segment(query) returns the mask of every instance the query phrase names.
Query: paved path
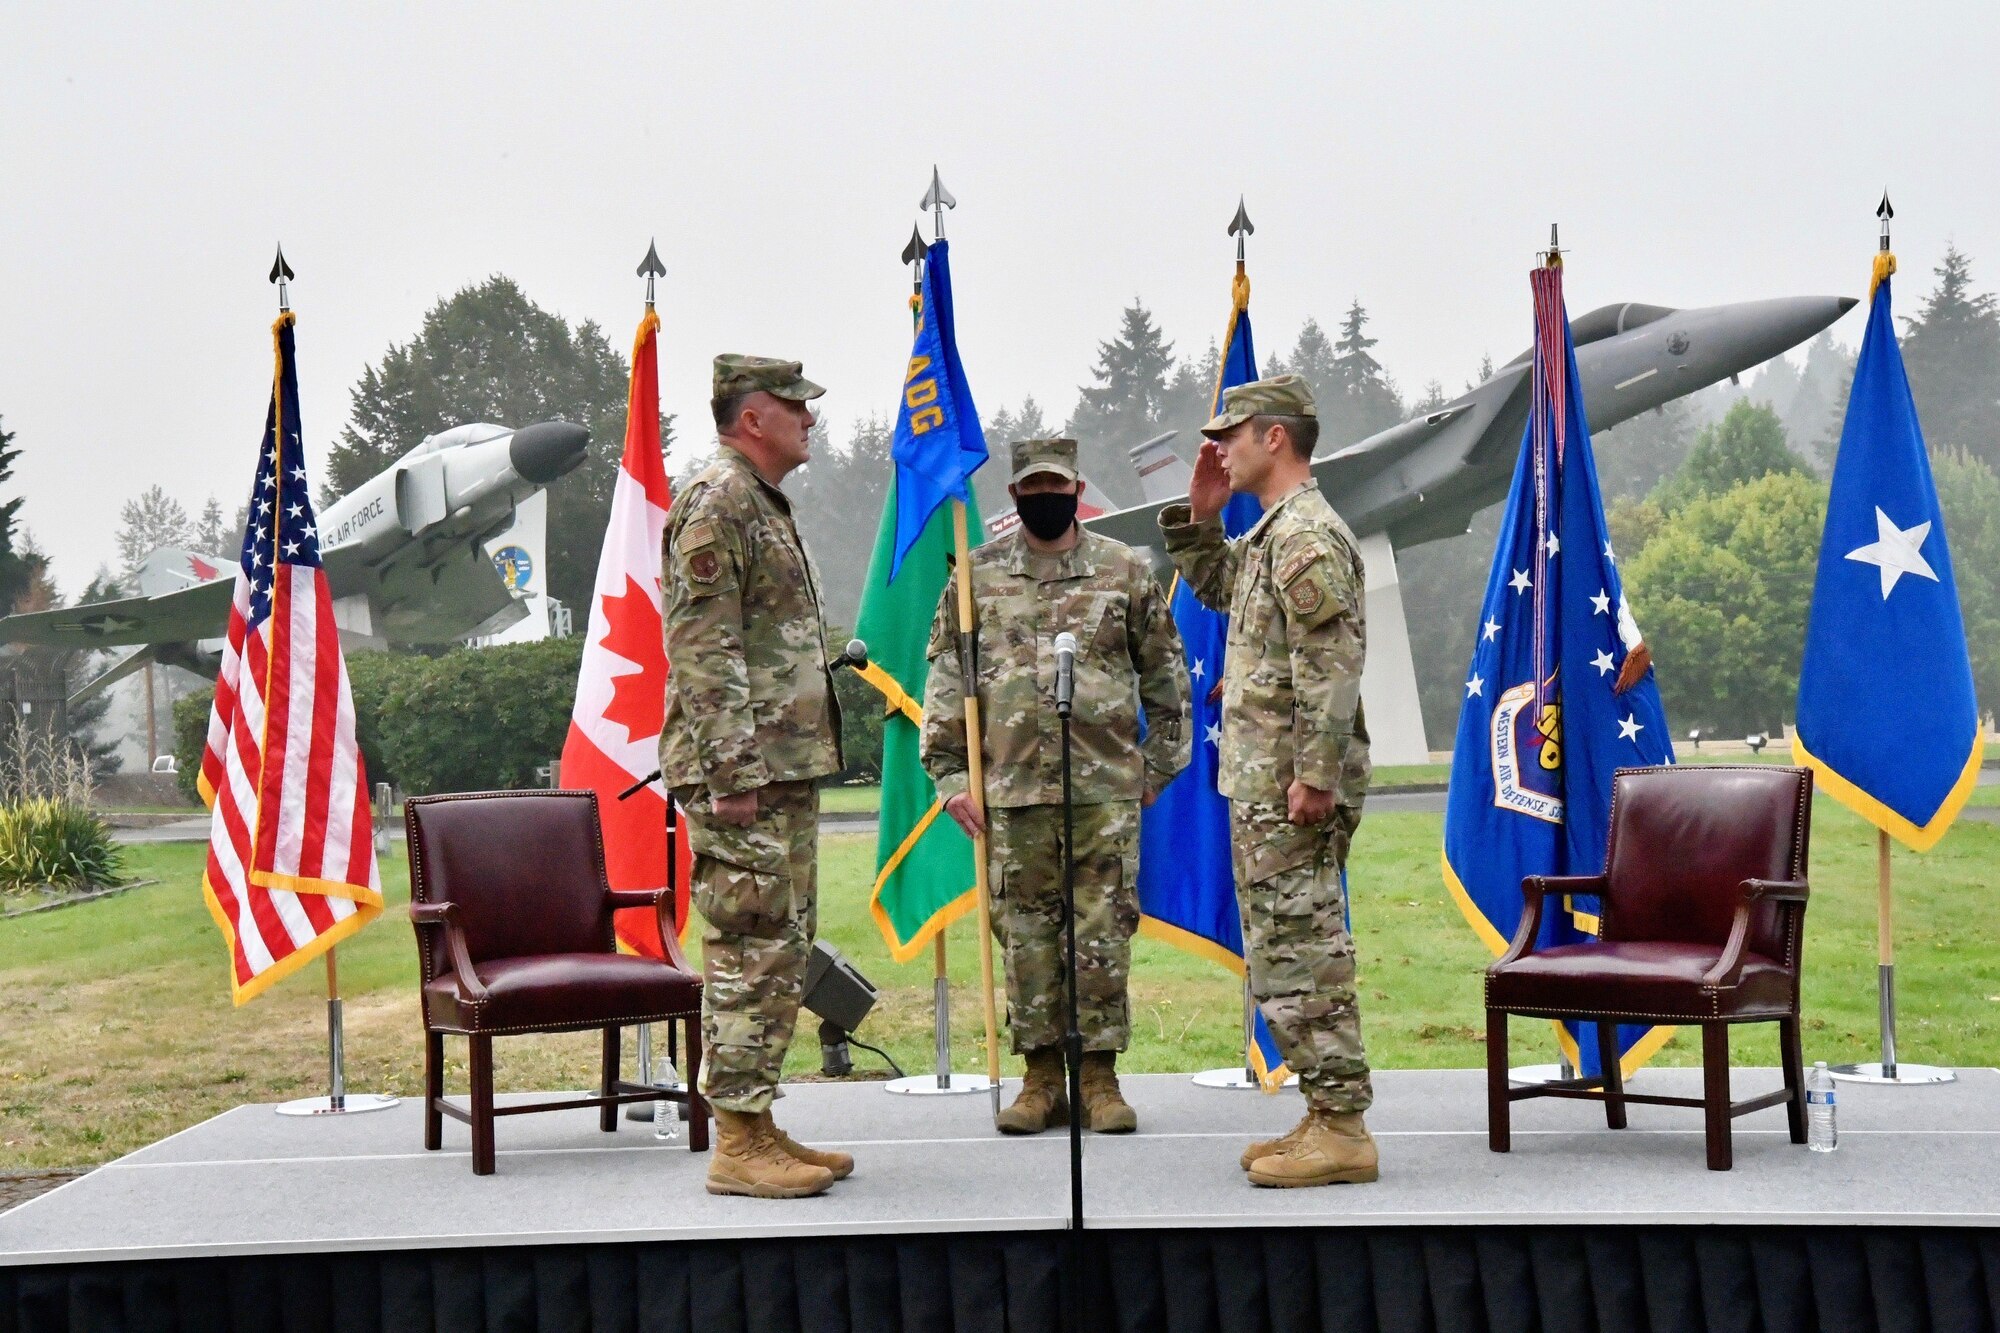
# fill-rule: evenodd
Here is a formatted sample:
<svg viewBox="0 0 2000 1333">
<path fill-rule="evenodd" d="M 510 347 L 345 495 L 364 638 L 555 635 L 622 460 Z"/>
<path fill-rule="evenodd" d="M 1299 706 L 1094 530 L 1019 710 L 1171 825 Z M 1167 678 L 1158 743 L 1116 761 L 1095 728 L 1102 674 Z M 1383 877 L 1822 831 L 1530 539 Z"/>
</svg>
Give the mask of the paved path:
<svg viewBox="0 0 2000 1333">
<path fill-rule="evenodd" d="M 205 842 L 210 834 L 207 816 L 198 816 L 144 829 L 115 829 L 114 838 L 125 843 L 172 842 Z M 1371 792 L 1365 808 L 1370 812 L 1443 813 L 1447 794 L 1441 790 L 1386 790 Z M 824 834 L 864 834 L 872 837 L 878 832 L 878 820 L 869 813 L 825 813 L 820 822 Z M 1966 809 L 1965 817 L 1991 823 L 2000 823 L 2000 807 L 1973 807 Z M 2000 786 L 2000 768 L 1988 767 L 1981 770 L 1976 785 L 1983 787 Z M 392 837 L 402 839 L 403 828 L 398 821 L 392 828 Z"/>
</svg>

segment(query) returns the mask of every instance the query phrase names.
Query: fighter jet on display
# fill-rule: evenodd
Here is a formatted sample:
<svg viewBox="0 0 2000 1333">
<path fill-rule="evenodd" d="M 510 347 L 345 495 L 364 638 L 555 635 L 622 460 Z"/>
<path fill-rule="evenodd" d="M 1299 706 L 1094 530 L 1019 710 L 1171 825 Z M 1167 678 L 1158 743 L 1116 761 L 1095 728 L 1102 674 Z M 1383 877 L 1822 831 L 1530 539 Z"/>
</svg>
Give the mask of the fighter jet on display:
<svg viewBox="0 0 2000 1333">
<path fill-rule="evenodd" d="M 384 471 L 318 512 L 322 557 L 342 638 L 351 647 L 449 643 L 497 633 L 527 618 L 531 606 L 545 602 L 546 571 L 535 567 L 542 557 L 546 485 L 576 468 L 585 458 L 590 432 L 569 422 L 551 421 L 515 429 L 481 422 L 459 426 L 427 438 Z M 226 630 L 238 557 L 170 549 L 153 552 L 140 571 L 141 596 L 0 618 L 0 644 L 36 644 L 87 650 L 143 644 L 83 687 L 76 697 L 85 697 L 153 660 L 212 675 L 218 642 Z"/>
<path fill-rule="evenodd" d="M 1530 349 L 1458 399 L 1316 460 L 1312 470 L 1324 494 L 1359 537 L 1382 532 L 1399 549 L 1463 533 L 1476 511 L 1505 498 L 1529 408 Z M 1765 362 L 1817 335 L 1857 303 L 1846 297 L 1795 297 L 1685 310 L 1633 303 L 1600 307 L 1572 322 L 1577 364 L 1591 429 L 1594 433 Z M 1155 514 L 1165 505 L 1184 498 L 1191 469 L 1172 449 L 1169 435 L 1132 450 L 1146 502 L 1090 520 L 1086 526 L 1137 546 L 1158 543 Z"/>
<path fill-rule="evenodd" d="M 1394 551 L 1465 532 L 1474 514 L 1506 496 L 1530 406 L 1530 349 L 1456 400 L 1315 460 L 1311 469 L 1324 495 L 1357 535 L 1366 570 L 1369 651 L 1361 685 L 1377 763 L 1420 764 L 1430 760 Z M 1590 426 L 1594 433 L 1763 363 L 1812 338 L 1856 304 L 1850 297 L 1797 297 L 1685 310 L 1631 303 L 1598 308 L 1572 322 L 1576 361 Z M 1156 566 L 1164 566 L 1155 516 L 1165 505 L 1185 498 L 1192 467 L 1173 449 L 1171 432 L 1130 451 L 1146 502 L 1085 521 L 1086 526 L 1134 545 L 1152 547 Z"/>
</svg>

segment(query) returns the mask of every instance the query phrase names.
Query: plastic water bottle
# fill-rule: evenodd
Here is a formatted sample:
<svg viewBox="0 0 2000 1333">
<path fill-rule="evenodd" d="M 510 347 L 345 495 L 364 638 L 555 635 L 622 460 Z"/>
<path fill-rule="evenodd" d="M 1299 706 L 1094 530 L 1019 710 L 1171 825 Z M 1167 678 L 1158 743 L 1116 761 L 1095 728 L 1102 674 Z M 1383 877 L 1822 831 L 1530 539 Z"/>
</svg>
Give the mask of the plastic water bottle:
<svg viewBox="0 0 2000 1333">
<path fill-rule="evenodd" d="M 679 1140 L 680 1130 L 676 1103 L 663 1098 L 654 1103 L 653 1128 L 655 1139 L 665 1141 Z"/>
<path fill-rule="evenodd" d="M 1807 1074 L 1805 1083 L 1808 1130 L 1808 1147 L 1815 1152 L 1833 1152 L 1837 1147 L 1836 1100 L 1834 1081 L 1825 1062 L 1820 1060 Z"/>
</svg>

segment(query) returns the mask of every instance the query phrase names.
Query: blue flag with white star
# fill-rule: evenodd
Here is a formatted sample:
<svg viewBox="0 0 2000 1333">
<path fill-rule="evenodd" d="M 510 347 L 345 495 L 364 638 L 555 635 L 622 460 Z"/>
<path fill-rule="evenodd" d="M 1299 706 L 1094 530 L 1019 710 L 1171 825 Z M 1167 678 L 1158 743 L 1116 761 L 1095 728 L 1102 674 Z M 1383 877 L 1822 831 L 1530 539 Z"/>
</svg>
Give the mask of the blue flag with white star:
<svg viewBox="0 0 2000 1333">
<path fill-rule="evenodd" d="M 1139 886 L 1143 932 L 1244 973 L 1243 946 L 1231 856 L 1228 805 L 1217 789 L 1221 711 L 1219 690 L 1228 625 L 1227 615 L 1204 606 L 1177 576 L 1169 604 L 1183 641 L 1191 687 L 1193 740 L 1190 763 L 1142 814 Z M 1245 282 L 1242 301 L 1234 308 L 1213 403 L 1217 413 L 1225 390 L 1258 378 Z M 1270 1092 L 1280 1087 L 1289 1074 L 1261 1012 L 1252 1019 L 1247 1065 Z M 1226 533 L 1234 538 L 1255 525 L 1263 510 L 1253 495 L 1233 495 L 1222 513 Z"/>
<path fill-rule="evenodd" d="M 1815 771 L 1817 787 L 1912 848 L 1926 851 L 1942 837 L 1967 801 L 1984 756 L 1967 644 L 1940 507 L 1891 317 L 1891 257 L 1883 252 L 1832 478 L 1802 665 L 1794 744 L 1795 759 Z"/>
<path fill-rule="evenodd" d="M 1670 736 L 1647 651 L 1626 603 L 1603 512 L 1557 264 L 1532 272 L 1536 321 L 1531 407 L 1480 614 L 1480 628 L 1464 688 L 1447 801 L 1443 863 L 1445 883 L 1475 931 L 1496 956 L 1508 948 L 1523 911 L 1522 880 L 1529 875 L 1597 874 L 1604 869 L 1613 775 L 1617 768 L 1674 762 Z M 1550 905 L 1539 947 L 1581 943 L 1594 936 L 1599 903 L 1579 897 Z M 1620 1028 L 1621 1065 L 1633 1070 L 1670 1037 L 1673 1029 Z M 1559 1041 L 1572 1063 L 1589 1077 L 1597 1073 L 1596 1045 L 1559 1026 Z"/>
</svg>

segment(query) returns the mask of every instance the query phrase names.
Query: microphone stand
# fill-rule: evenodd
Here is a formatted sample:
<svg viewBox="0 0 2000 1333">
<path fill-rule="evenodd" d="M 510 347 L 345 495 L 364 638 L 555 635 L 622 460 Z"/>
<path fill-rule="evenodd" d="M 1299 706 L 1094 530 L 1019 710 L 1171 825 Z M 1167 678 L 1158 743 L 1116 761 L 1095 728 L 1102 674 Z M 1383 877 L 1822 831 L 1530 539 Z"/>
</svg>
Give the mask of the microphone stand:
<svg viewBox="0 0 2000 1333">
<path fill-rule="evenodd" d="M 1078 974 L 1075 917 L 1075 875 L 1071 713 L 1070 680 L 1059 680 L 1057 707 L 1061 732 L 1061 771 L 1063 818 L 1063 922 L 1066 950 L 1066 1006 L 1065 1061 L 1067 1068 L 1070 1198 L 1070 1223 L 1065 1263 L 1072 1300 L 1085 1311 L 1084 1327 L 1096 1327 L 1093 1305 L 1084 1288 L 1084 1239 L 1081 1063 L 1083 1054 L 1078 1001 Z"/>
</svg>

